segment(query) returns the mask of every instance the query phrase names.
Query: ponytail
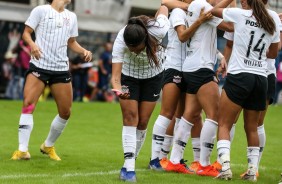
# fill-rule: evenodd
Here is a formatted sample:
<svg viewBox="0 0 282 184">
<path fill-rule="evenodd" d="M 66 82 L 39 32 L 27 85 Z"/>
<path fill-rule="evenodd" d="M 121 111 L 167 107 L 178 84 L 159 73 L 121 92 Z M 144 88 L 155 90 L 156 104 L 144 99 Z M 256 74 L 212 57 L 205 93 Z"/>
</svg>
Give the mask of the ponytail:
<svg viewBox="0 0 282 184">
<path fill-rule="evenodd" d="M 150 65 L 153 66 L 153 64 L 158 67 L 159 63 L 158 58 L 156 54 L 159 44 L 160 45 L 156 39 L 152 36 L 150 35 L 148 31 L 148 26 L 152 24 L 148 22 L 150 22 L 153 20 L 148 17 L 143 15 L 139 16 L 130 18 L 124 32 L 124 40 L 127 46 L 131 46 L 132 47 L 137 46 L 144 42 L 146 47 L 146 52 L 148 59 Z"/>
<path fill-rule="evenodd" d="M 270 34 L 273 35 L 275 31 L 276 27 L 273 19 L 269 14 L 266 8 L 265 7 L 264 2 L 261 0 L 247 0 L 247 2 L 250 7 L 253 11 L 253 15 L 256 19 L 259 24 Z"/>
</svg>

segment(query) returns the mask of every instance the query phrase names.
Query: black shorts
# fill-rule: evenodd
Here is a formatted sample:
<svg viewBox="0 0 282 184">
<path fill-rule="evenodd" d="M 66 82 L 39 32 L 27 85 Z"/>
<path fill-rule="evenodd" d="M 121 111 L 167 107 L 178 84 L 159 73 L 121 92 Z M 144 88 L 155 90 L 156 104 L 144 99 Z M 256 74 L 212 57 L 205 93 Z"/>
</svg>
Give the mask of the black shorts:
<svg viewBox="0 0 282 184">
<path fill-rule="evenodd" d="M 162 78 L 163 78 L 163 73 L 161 73 L 151 78 L 145 79 L 139 79 L 124 75 L 123 73 L 121 76 L 121 85 L 127 87 L 129 91 L 130 95 L 129 99 L 138 101 L 139 102 L 144 101 L 155 102 L 159 99 L 160 95 Z"/>
<path fill-rule="evenodd" d="M 45 85 L 51 85 L 57 83 L 67 83 L 71 82 L 72 78 L 71 73 L 68 71 L 54 71 L 46 70 L 36 67 L 34 64 L 30 63 L 30 66 L 26 73 L 26 76 L 30 73 L 34 76 L 36 77 L 43 82 L 44 82 Z"/>
<path fill-rule="evenodd" d="M 207 83 L 208 83 L 211 81 L 217 82 L 215 75 L 215 72 L 211 70 L 206 68 L 202 68 L 194 72 L 183 72 L 183 76 L 187 87 L 186 93 L 193 94 L 197 94 L 198 91 L 200 87 Z"/>
<path fill-rule="evenodd" d="M 272 104 L 274 100 L 276 83 L 276 78 L 274 74 L 270 74 L 270 76 L 269 74 L 267 78 L 268 82 L 267 96 L 267 100 L 269 100 L 269 104 Z"/>
<path fill-rule="evenodd" d="M 186 92 L 186 85 L 183 78 L 183 74 L 182 72 L 175 69 L 170 68 L 166 70 L 165 69 L 163 78 L 162 87 L 166 86 L 165 85 L 165 84 L 172 83 L 176 84 L 176 85 L 181 91 L 182 92 Z"/>
<path fill-rule="evenodd" d="M 258 75 L 249 73 L 241 73 L 237 74 L 229 74 L 227 75 L 225 83 L 223 87 L 229 99 L 233 102 L 245 109 L 250 110 L 262 111 L 266 109 L 267 88 L 268 84 L 267 83 L 267 78 L 263 76 Z"/>
</svg>

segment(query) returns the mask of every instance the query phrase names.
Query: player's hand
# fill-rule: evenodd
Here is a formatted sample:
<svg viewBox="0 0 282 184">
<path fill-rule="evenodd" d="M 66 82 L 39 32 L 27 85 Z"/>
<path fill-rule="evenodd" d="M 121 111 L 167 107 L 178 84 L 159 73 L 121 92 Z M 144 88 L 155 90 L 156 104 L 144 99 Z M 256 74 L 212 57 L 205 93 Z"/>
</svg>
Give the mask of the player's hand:
<svg viewBox="0 0 282 184">
<path fill-rule="evenodd" d="M 225 78 L 227 74 L 227 65 L 225 57 L 223 57 L 218 68 L 216 72 L 216 76 L 219 81 L 219 74 L 221 74 L 223 79 L 224 78 Z"/>
<path fill-rule="evenodd" d="M 204 8 L 202 8 L 200 13 L 199 17 L 203 23 L 204 22 L 210 20 L 213 16 L 211 13 L 211 11 L 209 11 L 205 13 L 204 12 Z"/>
<path fill-rule="evenodd" d="M 111 90 L 120 98 L 123 99 L 127 99 L 131 96 L 130 95 L 129 91 L 126 92 L 122 92 L 122 90 L 114 89 Z"/>
<path fill-rule="evenodd" d="M 31 54 L 31 58 L 38 60 L 41 58 L 42 51 L 41 50 L 41 49 L 35 44 L 31 46 L 31 51 L 30 56 Z"/>
<path fill-rule="evenodd" d="M 88 62 L 92 61 L 92 52 L 87 50 L 85 50 L 83 54 L 84 58 L 85 61 Z"/>
</svg>

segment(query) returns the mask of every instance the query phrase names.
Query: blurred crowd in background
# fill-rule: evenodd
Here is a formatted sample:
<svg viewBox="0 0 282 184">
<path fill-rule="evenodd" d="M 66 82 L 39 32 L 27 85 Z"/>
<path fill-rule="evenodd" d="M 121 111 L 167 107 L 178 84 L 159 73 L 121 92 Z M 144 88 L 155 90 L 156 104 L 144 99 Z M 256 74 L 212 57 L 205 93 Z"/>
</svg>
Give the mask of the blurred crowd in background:
<svg viewBox="0 0 282 184">
<path fill-rule="evenodd" d="M 98 101 L 103 101 L 112 102 L 116 101 L 116 98 L 110 89 L 111 65 L 112 43 L 111 36 L 107 35 L 105 39 L 97 44 L 93 47 L 94 59 L 91 63 L 86 63 L 83 61 L 82 56 L 76 55 L 69 53 L 70 69 L 72 75 L 73 93 L 73 100 L 81 102 Z M 2 99 L 19 100 L 23 98 L 23 90 L 25 73 L 29 66 L 30 54 L 30 47 L 25 44 L 21 38 L 22 33 L 24 28 L 24 24 L 20 23 L 7 22 L 1 21 L 0 24 L 0 39 L 1 43 L 0 50 L 0 98 Z M 46 86 L 45 90 L 40 99 L 42 101 L 52 98 L 48 86 Z M 82 39 L 89 36 L 92 37 L 93 35 L 86 34 L 81 31 Z"/>
</svg>

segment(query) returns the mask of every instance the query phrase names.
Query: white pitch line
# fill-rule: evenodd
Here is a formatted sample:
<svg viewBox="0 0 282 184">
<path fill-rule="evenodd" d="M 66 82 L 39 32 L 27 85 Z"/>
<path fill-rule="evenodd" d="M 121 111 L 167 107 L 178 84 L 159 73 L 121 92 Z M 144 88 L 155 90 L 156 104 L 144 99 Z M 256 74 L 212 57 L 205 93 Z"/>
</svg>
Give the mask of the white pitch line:
<svg viewBox="0 0 282 184">
<path fill-rule="evenodd" d="M 81 172 L 67 173 L 60 175 L 55 175 L 58 177 L 68 178 L 71 177 L 84 177 L 102 175 L 110 175 L 117 174 L 121 171 L 119 170 L 110 170 L 112 171 L 107 171 L 91 172 L 85 173 Z M 4 175 L 0 175 L 0 180 L 12 179 L 31 178 L 41 178 L 54 177 L 54 175 L 46 174 L 32 174 L 28 173 L 30 174 L 18 174 Z M 231 164 L 231 167 L 240 168 L 247 168 L 247 164 Z M 149 169 L 136 169 L 137 172 L 143 172 L 150 171 Z M 277 171 L 281 172 L 281 168 L 273 168 L 271 169 Z M 265 171 L 266 169 L 267 171 L 267 167 L 260 166 L 260 169 Z"/>
<path fill-rule="evenodd" d="M 85 177 L 99 175 L 110 175 L 117 174 L 121 171 L 119 170 L 113 170 L 111 171 L 104 171 L 96 172 L 82 173 L 77 172 L 73 173 L 66 173 L 62 175 L 57 175 L 57 177 L 62 177 L 66 178 L 71 177 Z M 8 179 L 13 179 L 30 178 L 41 178 L 54 177 L 54 175 L 46 174 L 13 174 L 11 175 L 2 175 L 0 176 L 0 180 L 3 179 L 3 180 Z M 151 170 L 145 169 L 136 169 L 137 172 L 142 172 L 149 171 Z"/>
</svg>

